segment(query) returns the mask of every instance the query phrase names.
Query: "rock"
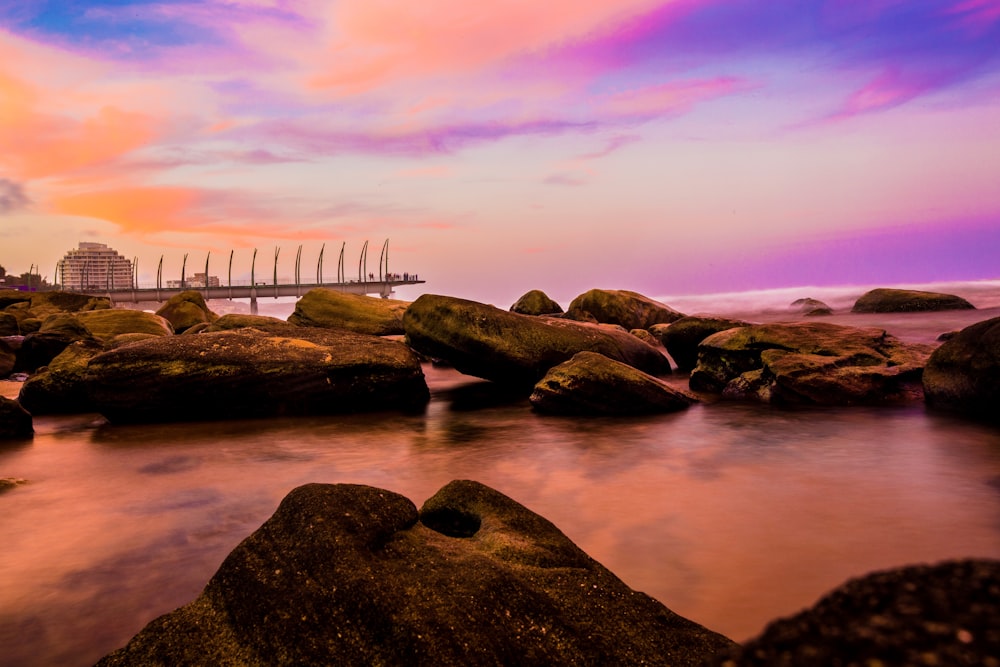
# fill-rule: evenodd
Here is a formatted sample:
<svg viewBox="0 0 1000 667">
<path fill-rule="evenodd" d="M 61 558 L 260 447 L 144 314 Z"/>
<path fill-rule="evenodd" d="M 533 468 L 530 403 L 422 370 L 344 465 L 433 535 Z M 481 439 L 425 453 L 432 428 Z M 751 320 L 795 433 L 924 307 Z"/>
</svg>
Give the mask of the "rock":
<svg viewBox="0 0 1000 667">
<path fill-rule="evenodd" d="M 206 332 L 251 328 L 275 334 L 288 335 L 293 337 L 301 333 L 303 328 L 284 320 L 278 318 L 258 315 L 240 314 L 225 314 L 206 328 Z"/>
<path fill-rule="evenodd" d="M 461 372 L 505 384 L 520 386 L 528 390 L 552 367 L 567 360 L 580 351 L 595 351 L 654 375 L 669 373 L 669 362 L 661 352 L 619 328 L 580 323 L 563 319 L 522 315 L 472 301 L 450 297 L 424 294 L 411 304 L 403 319 L 407 342 L 417 351 L 431 358 L 444 360 Z"/>
<path fill-rule="evenodd" d="M 7 339 L 0 339 L 0 379 L 8 377 L 13 372 L 16 367 L 17 361 L 17 357 L 15 349 L 7 342 Z"/>
<path fill-rule="evenodd" d="M 21 405 L 35 415 L 50 414 L 66 414 L 94 412 L 95 410 L 89 398 L 85 382 L 88 361 L 104 351 L 104 347 L 99 343 L 91 341 L 77 341 L 69 345 L 46 366 L 28 378 L 21 387 L 18 398 Z"/>
<path fill-rule="evenodd" d="M 15 440 L 31 438 L 34 432 L 31 414 L 21 406 L 18 402 L 8 398 L 0 396 L 0 440 Z"/>
<path fill-rule="evenodd" d="M 598 353 L 584 351 L 576 354 L 569 360 L 552 368 L 535 386 L 529 400 L 537 411 L 552 414 L 583 415 L 626 415 L 670 412 L 686 408 L 694 401 L 691 397 L 674 389 L 662 381 L 623 363 L 612 360 Z"/>
<path fill-rule="evenodd" d="M 690 387 L 697 391 L 721 392 L 724 397 L 785 404 L 866 405 L 918 399 L 921 395 L 920 378 L 923 366 L 933 347 L 927 345 L 903 343 L 881 329 L 852 327 L 816 322 L 755 325 L 721 332 L 708 337 L 699 346 L 698 364 L 691 374 Z"/>
<path fill-rule="evenodd" d="M 1000 560 L 960 560 L 931 565 L 916 565 L 878 572 L 849 581 L 800 614 L 771 623 L 760 636 L 717 656 L 711 664 L 730 667 L 787 665 L 1000 665 L 1000 633 L 997 629 L 997 620 L 1000 616 Z"/>
<path fill-rule="evenodd" d="M 26 317 L 20 321 L 19 324 L 22 336 L 37 332 L 40 330 L 42 323 L 41 319 L 33 317 Z"/>
<path fill-rule="evenodd" d="M 0 493 L 13 489 L 28 482 L 28 480 L 21 478 L 11 478 L 0 478 Z"/>
<path fill-rule="evenodd" d="M 250 330 L 239 330 L 160 338 L 137 342 L 105 352 L 90 360 L 85 381 L 94 407 L 112 422 L 161 422 L 313 414 L 328 414 L 372 410 L 421 410 L 430 397 L 418 360 L 405 345 L 375 337 L 334 330 L 318 330 L 310 337 L 291 338 Z"/>
<path fill-rule="evenodd" d="M 805 316 L 821 316 L 834 314 L 832 308 L 822 301 L 811 298 L 801 298 L 794 301 L 789 305 L 792 311 Z"/>
<path fill-rule="evenodd" d="M 44 330 L 26 335 L 18 352 L 17 368 L 24 371 L 33 372 L 40 368 L 49 364 L 69 345 L 78 341 L 84 341 L 97 344 L 98 342 L 77 320 L 78 328 L 68 322 L 56 329 Z M 55 317 L 67 317 L 58 315 Z"/>
<path fill-rule="evenodd" d="M 19 323 L 17 317 L 12 314 L 4 312 L 0 312 L 0 337 L 20 335 Z"/>
<path fill-rule="evenodd" d="M 107 297 L 97 297 L 72 292 L 54 291 L 32 293 L 30 299 L 30 311 L 34 312 L 39 317 L 57 312 L 72 313 L 101 309 L 108 309 L 112 307 L 111 300 Z"/>
<path fill-rule="evenodd" d="M 194 290 L 186 290 L 173 296 L 157 310 L 155 314 L 168 321 L 176 333 L 182 333 L 189 328 L 200 323 L 212 323 L 218 316 L 209 309 L 202 294 Z"/>
<path fill-rule="evenodd" d="M 588 312 L 600 323 L 618 324 L 627 330 L 636 329 L 647 329 L 655 324 L 668 323 L 681 318 L 684 315 L 663 304 L 635 292 L 624 290 L 609 290 L 593 289 L 573 299 L 569 307 L 570 312 L 578 310 Z"/>
<path fill-rule="evenodd" d="M 697 665 L 717 652 L 736 647 L 731 641 L 679 616 L 645 594 L 634 591 L 582 551 L 548 521 L 496 491 L 473 481 L 452 481 L 418 509 L 404 496 L 368 486 L 311 484 L 292 489 L 269 520 L 232 551 L 196 600 L 151 622 L 124 647 L 97 662 L 99 667 L 138 665 L 356 665 L 462 667 L 484 665 Z"/>
<path fill-rule="evenodd" d="M 96 338 L 105 342 L 123 334 L 146 334 L 158 336 L 168 336 L 174 334 L 174 329 L 168 320 L 161 316 L 143 311 L 124 309 L 93 310 L 75 315 Z"/>
<path fill-rule="evenodd" d="M 1000 422 L 1000 317 L 973 324 L 963 329 L 940 345 L 931 355 L 924 370 L 923 383 L 927 405 L 934 408 L 961 412 L 976 417 Z"/>
<path fill-rule="evenodd" d="M 910 290 L 879 288 L 867 292 L 856 301 L 852 309 L 855 313 L 914 312 L 971 309 L 976 308 L 965 299 L 954 295 L 933 292 Z"/>
<path fill-rule="evenodd" d="M 651 327 L 650 332 L 661 342 L 679 370 L 686 373 L 697 365 L 698 346 L 704 339 L 713 334 L 733 328 L 747 326 L 751 324 L 741 320 L 704 316 L 685 316 L 669 324 L 659 324 Z"/>
<path fill-rule="evenodd" d="M 510 309 L 511 312 L 527 315 L 541 315 L 562 313 L 563 309 L 559 304 L 550 298 L 542 290 L 531 290 L 518 299 L 518 300 Z"/>
<path fill-rule="evenodd" d="M 92 333 L 86 325 L 74 314 L 62 313 L 58 313 L 47 316 L 43 321 L 39 331 L 41 333 L 63 333 L 76 340 L 91 340 L 94 338 Z"/>
<path fill-rule="evenodd" d="M 7 309 L 10 306 L 16 304 L 26 303 L 30 304 L 30 293 L 22 292 L 21 291 L 7 288 L 0 288 L 0 311 Z"/>
<path fill-rule="evenodd" d="M 402 318 L 409 302 L 342 293 L 333 288 L 315 288 L 306 293 L 296 304 L 294 312 L 288 318 L 289 323 L 303 327 L 336 328 L 378 336 L 403 334 Z"/>
</svg>

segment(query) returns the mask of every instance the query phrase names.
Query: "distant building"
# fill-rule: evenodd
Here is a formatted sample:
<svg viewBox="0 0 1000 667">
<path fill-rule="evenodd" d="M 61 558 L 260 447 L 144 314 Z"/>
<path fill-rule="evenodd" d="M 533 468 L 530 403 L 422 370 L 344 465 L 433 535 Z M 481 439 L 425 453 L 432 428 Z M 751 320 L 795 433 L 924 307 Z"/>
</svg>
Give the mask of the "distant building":
<svg viewBox="0 0 1000 667">
<path fill-rule="evenodd" d="M 80 242 L 77 249 L 68 251 L 64 257 L 56 264 L 56 282 L 66 290 L 98 290 L 130 288 L 133 284 L 133 271 L 132 262 L 104 243 Z"/>
<path fill-rule="evenodd" d="M 167 288 L 191 288 L 195 289 L 209 287 L 220 287 L 220 279 L 216 276 L 207 276 L 203 273 L 196 273 L 190 278 L 185 279 L 183 282 L 179 280 L 168 280 L 166 284 Z"/>
</svg>

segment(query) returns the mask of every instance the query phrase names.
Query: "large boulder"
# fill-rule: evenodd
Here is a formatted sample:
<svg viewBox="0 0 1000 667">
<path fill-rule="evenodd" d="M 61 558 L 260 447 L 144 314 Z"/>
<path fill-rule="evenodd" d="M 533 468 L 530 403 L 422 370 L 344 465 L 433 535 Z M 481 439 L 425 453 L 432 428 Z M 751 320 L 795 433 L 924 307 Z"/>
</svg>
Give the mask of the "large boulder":
<svg viewBox="0 0 1000 667">
<path fill-rule="evenodd" d="M 612 290 L 592 289 L 577 297 L 571 302 L 568 312 L 582 311 L 591 314 L 598 322 L 620 325 L 627 330 L 636 329 L 647 329 L 655 324 L 669 323 L 681 318 L 682 314 L 663 304 L 638 293 L 626 290 Z"/>
<path fill-rule="evenodd" d="M 71 292 L 53 291 L 31 293 L 30 306 L 27 311 L 31 317 L 43 319 L 49 315 L 60 313 L 75 313 L 100 309 L 108 309 L 112 307 L 111 300 L 107 297 L 97 297 Z"/>
<path fill-rule="evenodd" d="M 858 313 L 917 312 L 968 309 L 975 309 L 973 305 L 963 298 L 953 295 L 934 292 L 884 288 L 879 288 L 870 291 L 861 296 L 854 304 L 851 312 Z"/>
<path fill-rule="evenodd" d="M 155 314 L 168 321 L 176 333 L 182 333 L 189 328 L 201 323 L 212 323 L 218 316 L 210 310 L 201 293 L 194 290 L 186 290 L 173 296 L 157 310 Z"/>
<path fill-rule="evenodd" d="M 708 337 L 699 346 L 698 364 L 691 374 L 690 387 L 698 391 L 721 392 L 725 397 L 786 404 L 865 405 L 917 399 L 921 396 L 920 376 L 932 346 L 903 343 L 883 330 L 874 328 L 859 328 L 816 322 L 756 325 L 724 331 Z"/>
<path fill-rule="evenodd" d="M 158 336 L 166 336 L 174 334 L 174 329 L 168 320 L 161 316 L 143 311 L 124 309 L 107 309 L 76 313 L 76 318 L 85 325 L 90 332 L 98 339 L 107 342 L 123 334 L 148 334 Z"/>
<path fill-rule="evenodd" d="M 0 312 L 0 337 L 13 336 L 20 335 L 19 320 L 14 314 L 4 312 Z"/>
<path fill-rule="evenodd" d="M 670 412 L 684 409 L 692 403 L 693 399 L 656 378 L 623 363 L 612 360 L 599 353 L 583 351 L 576 354 L 569 360 L 552 368 L 535 386 L 529 401 L 538 412 L 553 414 L 582 415 L 626 415 Z"/>
<path fill-rule="evenodd" d="M 594 325 L 560 319 L 517 314 L 473 301 L 437 295 L 421 295 L 407 310 L 403 320 L 407 342 L 417 351 L 431 358 L 444 360 L 463 373 L 529 389 L 552 367 L 567 360 L 580 351 L 595 351 L 654 375 L 670 373 L 669 362 L 661 352 L 618 327 Z"/>
<path fill-rule="evenodd" d="M 95 408 L 112 422 L 166 422 L 298 414 L 319 414 L 394 409 L 413 410 L 422 408 L 429 399 L 429 392 L 417 357 L 402 343 L 343 331 L 326 330 L 292 339 L 250 329 L 158 338 L 132 343 L 91 358 L 86 375 L 87 390 Z"/>
<path fill-rule="evenodd" d="M 279 318 L 259 315 L 233 313 L 222 316 L 212 323 L 206 326 L 202 331 L 206 332 L 223 331 L 238 329 L 251 328 L 271 333 L 294 336 L 302 332 L 302 328 Z"/>
<path fill-rule="evenodd" d="M 923 382 L 926 402 L 931 407 L 967 413 L 974 416 L 1000 422 L 1000 317 L 972 324 L 950 337 L 931 354 L 924 371 Z"/>
<path fill-rule="evenodd" d="M 711 664 L 729 667 L 788 665 L 1000 665 L 1000 632 L 996 623 L 1000 615 L 1000 560 L 962 560 L 930 565 L 915 565 L 874 573 L 849 581 L 800 614 L 771 623 L 760 636 L 715 657 Z"/>
<path fill-rule="evenodd" d="M 683 372 L 691 371 L 697 365 L 698 346 L 704 339 L 713 334 L 733 328 L 749 326 L 749 322 L 735 319 L 706 316 L 686 316 L 668 324 L 658 324 L 650 327 L 650 332 L 659 339 L 679 370 Z"/>
<path fill-rule="evenodd" d="M 298 326 L 309 327 L 337 328 L 378 336 L 403 334 L 402 318 L 409 302 L 343 293 L 333 288 L 315 288 L 303 295 L 296 304 L 294 312 L 288 317 L 288 322 Z"/>
<path fill-rule="evenodd" d="M 31 438 L 34 434 L 32 416 L 15 400 L 0 396 L 0 440 L 17 440 Z"/>
<path fill-rule="evenodd" d="M 357 665 L 460 667 L 507 665 L 698 665 L 718 651 L 736 647 L 730 640 L 676 614 L 649 596 L 632 590 L 563 535 L 553 524 L 494 490 L 472 481 L 450 482 L 418 510 L 411 501 L 396 493 L 366 486 L 311 484 L 290 491 L 271 518 L 231 552 L 196 600 L 153 621 L 123 647 L 97 662 L 99 667 L 169 665 Z"/>
<path fill-rule="evenodd" d="M 69 345 L 78 341 L 97 344 L 99 342 L 74 314 L 56 313 L 47 317 L 39 331 L 25 336 L 18 352 L 17 369 L 28 372 L 33 372 L 50 363 Z"/>
<path fill-rule="evenodd" d="M 91 341 L 77 341 L 69 345 L 46 366 L 28 378 L 21 386 L 18 399 L 22 405 L 34 415 L 49 414 L 65 414 L 93 412 L 94 408 L 89 398 L 85 382 L 88 362 L 105 350 L 101 344 Z"/>
<path fill-rule="evenodd" d="M 542 290 L 531 290 L 522 296 L 511 306 L 510 311 L 521 314 L 530 315 L 541 315 L 562 313 L 563 309 L 560 305 L 549 297 Z"/>
</svg>

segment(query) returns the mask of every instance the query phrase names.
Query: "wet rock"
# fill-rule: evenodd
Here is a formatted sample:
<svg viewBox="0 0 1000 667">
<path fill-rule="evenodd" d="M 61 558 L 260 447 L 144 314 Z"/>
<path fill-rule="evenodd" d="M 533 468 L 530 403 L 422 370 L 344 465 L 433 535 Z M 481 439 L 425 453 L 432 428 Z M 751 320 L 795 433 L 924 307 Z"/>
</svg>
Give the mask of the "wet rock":
<svg viewBox="0 0 1000 667">
<path fill-rule="evenodd" d="M 14 370 L 16 366 L 17 358 L 16 351 L 6 339 L 0 339 L 0 379 L 8 377 Z"/>
<path fill-rule="evenodd" d="M 332 288 L 315 288 L 306 293 L 296 304 L 294 312 L 288 318 L 289 323 L 304 327 L 317 327 L 341 329 L 378 336 L 404 334 L 402 319 L 409 303 L 402 301 L 342 293 Z"/>
<path fill-rule="evenodd" d="M 627 365 L 593 352 L 580 352 L 571 359 L 552 368 L 535 386 L 529 400 L 537 411 L 552 414 L 581 415 L 626 415 L 671 412 L 686 408 L 694 401 L 691 397 L 674 389 L 662 381 Z"/>
<path fill-rule="evenodd" d="M 0 440 L 17 440 L 31 438 L 34 432 L 31 414 L 16 401 L 5 397 L 0 396 Z"/>
<path fill-rule="evenodd" d="M 26 484 L 28 480 L 21 478 L 12 478 L 8 477 L 6 478 L 0 478 L 0 493 L 11 490 L 21 485 Z"/>
<path fill-rule="evenodd" d="M 942 293 L 921 291 L 883 288 L 879 288 L 867 292 L 856 301 L 852 309 L 853 313 L 917 312 L 968 309 L 975 309 L 973 305 L 963 298 L 957 296 Z"/>
<path fill-rule="evenodd" d="M 200 323 L 211 323 L 217 319 L 218 315 L 211 311 L 200 292 L 193 290 L 186 290 L 173 296 L 156 311 L 156 315 L 160 316 L 170 323 L 174 332 L 179 334 Z"/>
<path fill-rule="evenodd" d="M 552 367 L 567 360 L 579 351 L 595 351 L 654 375 L 669 373 L 669 362 L 660 351 L 617 327 L 587 324 L 556 318 L 522 315 L 468 300 L 436 295 L 422 295 L 407 308 L 403 321 L 408 343 L 419 352 L 431 358 L 445 360 L 461 372 L 501 383 L 520 386 L 528 390 Z"/>
<path fill-rule="evenodd" d="M 105 342 L 123 334 L 148 334 L 158 336 L 168 336 L 174 334 L 174 329 L 168 320 L 161 316 L 143 311 L 123 309 L 109 309 L 77 313 L 76 318 L 86 326 L 93 336 Z"/>
<path fill-rule="evenodd" d="M 17 317 L 11 313 L 0 312 L 0 337 L 20 335 L 19 323 Z"/>
<path fill-rule="evenodd" d="M 713 334 L 733 328 L 747 326 L 751 324 L 741 320 L 706 316 L 685 316 L 669 324 L 658 324 L 650 328 L 651 333 L 659 339 L 676 365 L 679 371 L 686 372 L 691 370 L 697 365 L 698 346 L 704 339 Z"/>
<path fill-rule="evenodd" d="M 730 667 L 788 665 L 1000 665 L 1000 631 L 996 628 L 1000 614 L 1000 560 L 961 560 L 932 565 L 916 565 L 874 573 L 849 581 L 800 614 L 771 623 L 759 637 L 716 657 L 711 664 Z"/>
<path fill-rule="evenodd" d="M 691 374 L 690 387 L 698 391 L 721 392 L 724 397 L 784 404 L 867 405 L 919 399 L 921 395 L 920 378 L 923 367 L 933 347 L 926 345 L 904 343 L 880 329 L 850 327 L 818 322 L 755 325 L 721 332 L 706 338 L 699 346 L 698 364 Z"/>
<path fill-rule="evenodd" d="M 523 665 L 696 665 L 717 652 L 735 647 L 731 641 L 673 613 L 657 601 L 631 589 L 577 547 L 551 523 L 503 495 L 474 481 L 453 481 L 417 509 L 408 498 L 368 486 L 310 484 L 290 491 L 273 516 L 228 556 L 197 600 L 153 621 L 121 649 L 105 657 L 98 666 L 239 664 L 432 666 Z"/>
<path fill-rule="evenodd" d="M 927 363 L 923 376 L 924 394 L 929 407 L 954 411 L 993 421 L 1000 421 L 1000 318 L 994 318 L 968 326 L 949 338 L 934 351 Z"/>
<path fill-rule="evenodd" d="M 811 298 L 802 298 L 794 300 L 790 305 L 790 309 L 794 312 L 804 316 L 821 316 L 834 314 L 832 308 L 822 301 Z"/>
<path fill-rule="evenodd" d="M 344 331 L 325 330 L 312 335 L 312 339 L 283 337 L 252 330 L 239 330 L 160 338 L 137 342 L 103 353 L 90 360 L 85 381 L 94 407 L 112 422 L 156 422 L 258 417 L 278 415 L 325 414 L 378 410 L 421 410 L 430 397 L 418 360 L 404 344 Z"/>
<path fill-rule="evenodd" d="M 69 345 L 47 365 L 28 378 L 21 387 L 18 398 L 21 404 L 34 415 L 83 413 L 95 411 L 87 391 L 85 380 L 88 361 L 104 351 L 104 347 L 99 343 L 92 341 L 77 341 Z"/>
<path fill-rule="evenodd" d="M 636 329 L 647 329 L 655 324 L 670 323 L 684 316 L 668 306 L 635 292 L 624 290 L 611 290 L 593 289 L 573 299 L 569 307 L 570 311 L 584 311 L 589 313 L 600 323 L 618 324 L 627 330 Z"/>
<path fill-rule="evenodd" d="M 549 297 L 542 290 L 531 290 L 518 299 L 510 308 L 511 312 L 528 315 L 541 315 L 562 313 L 563 309 L 560 305 Z"/>
</svg>

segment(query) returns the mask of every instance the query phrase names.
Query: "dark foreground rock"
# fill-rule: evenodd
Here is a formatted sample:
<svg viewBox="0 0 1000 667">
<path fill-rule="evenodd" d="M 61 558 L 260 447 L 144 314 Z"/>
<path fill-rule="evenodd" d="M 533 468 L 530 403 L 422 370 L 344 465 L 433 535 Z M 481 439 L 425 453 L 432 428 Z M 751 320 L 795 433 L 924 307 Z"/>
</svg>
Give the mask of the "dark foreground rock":
<svg viewBox="0 0 1000 667">
<path fill-rule="evenodd" d="M 858 299 L 852 309 L 854 313 L 914 312 L 971 309 L 976 308 L 965 299 L 954 295 L 933 292 L 884 288 L 878 288 L 868 292 Z"/>
<path fill-rule="evenodd" d="M 29 377 L 22 385 L 18 397 L 19 402 L 34 415 L 51 414 L 65 414 L 93 412 L 94 407 L 89 397 L 85 382 L 88 364 L 91 359 L 105 351 L 104 346 L 92 341 L 77 341 L 68 346 L 45 367 Z"/>
<path fill-rule="evenodd" d="M 86 390 L 95 408 L 113 422 L 165 422 L 301 414 L 320 414 L 393 409 L 412 410 L 422 408 L 429 401 L 429 392 L 417 357 L 401 343 L 344 331 L 317 331 L 310 340 L 270 335 L 261 331 L 239 330 L 152 339 L 123 346 L 94 357 L 87 366 Z"/>
<path fill-rule="evenodd" d="M 541 315 L 562 313 L 563 309 L 560 305 L 549 297 L 542 290 L 531 290 L 518 299 L 510 308 L 511 312 L 528 315 Z"/>
<path fill-rule="evenodd" d="M 749 326 L 749 322 L 727 318 L 704 316 L 686 316 L 668 324 L 658 324 L 650 328 L 651 333 L 658 338 L 681 372 L 691 371 L 697 365 L 698 346 L 704 339 L 713 334 L 733 328 Z"/>
<path fill-rule="evenodd" d="M 0 440 L 26 439 L 34 436 L 32 416 L 16 401 L 0 396 Z"/>
<path fill-rule="evenodd" d="M 581 415 L 634 415 L 677 411 L 687 407 L 694 401 L 691 397 L 674 389 L 662 381 L 632 367 L 594 352 L 580 352 L 568 361 L 553 367 L 535 386 L 529 400 L 537 411 L 552 414 Z"/>
<path fill-rule="evenodd" d="M 1000 665 L 1000 560 L 965 560 L 929 565 L 913 566 L 875 573 L 848 582 L 799 615 L 774 622 L 757 638 L 712 662 L 716 665 L 736 666 L 891 665 L 934 665 L 973 666 Z"/>
<path fill-rule="evenodd" d="M 0 380 L 7 377 L 15 370 L 17 359 L 16 351 L 12 345 L 12 340 L 19 337 L 11 337 L 6 339 L 0 339 Z M 21 341 L 19 339 L 17 345 L 19 349 Z"/>
<path fill-rule="evenodd" d="M 951 336 L 931 354 L 924 371 L 923 380 L 926 402 L 930 407 L 965 413 L 976 417 L 1000 422 L 1000 318 L 993 318 L 970 326 Z"/>
<path fill-rule="evenodd" d="M 690 385 L 695 391 L 721 392 L 725 397 L 783 404 L 868 405 L 919 399 L 922 395 L 920 380 L 923 367 L 932 350 L 932 346 L 904 343 L 880 329 L 852 327 L 816 322 L 757 325 L 724 331 L 706 338 L 699 347 L 698 364 L 691 375 Z"/>
<path fill-rule="evenodd" d="M 731 641 L 677 615 L 652 598 L 632 590 L 576 546 L 551 523 L 503 495 L 474 481 L 453 481 L 417 510 L 411 501 L 398 494 L 366 486 L 309 484 L 290 492 L 272 517 L 228 556 L 197 600 L 150 623 L 124 647 L 97 663 L 102 667 L 129 665 L 425 665 L 429 666 L 522 665 L 698 665 L 718 651 L 735 647 Z"/>
<path fill-rule="evenodd" d="M 174 332 L 181 333 L 194 326 L 215 321 L 219 316 L 210 310 L 201 293 L 194 290 L 187 290 L 173 296 L 156 311 L 156 315 L 160 316 L 170 323 Z"/>
<path fill-rule="evenodd" d="M 296 304 L 294 312 L 288 317 L 288 322 L 298 326 L 345 329 L 351 331 L 379 336 L 403 334 L 402 317 L 409 304 L 403 301 L 377 298 L 362 295 L 346 294 L 331 288 L 315 288 L 303 295 Z"/>
<path fill-rule="evenodd" d="M 403 319 L 407 342 L 417 351 L 431 358 L 444 360 L 461 372 L 505 384 L 523 387 L 528 390 L 552 367 L 567 360 L 579 351 L 595 351 L 654 375 L 670 373 L 669 362 L 661 352 L 620 328 L 588 324 L 555 318 L 522 315 L 472 301 L 437 295 L 423 295 L 410 305 Z"/>
<path fill-rule="evenodd" d="M 666 305 L 635 292 L 624 290 L 611 290 L 593 289 L 573 299 L 567 311 L 588 313 L 601 323 L 618 324 L 627 330 L 636 329 L 647 329 L 655 324 L 670 323 L 684 316 Z"/>
</svg>

